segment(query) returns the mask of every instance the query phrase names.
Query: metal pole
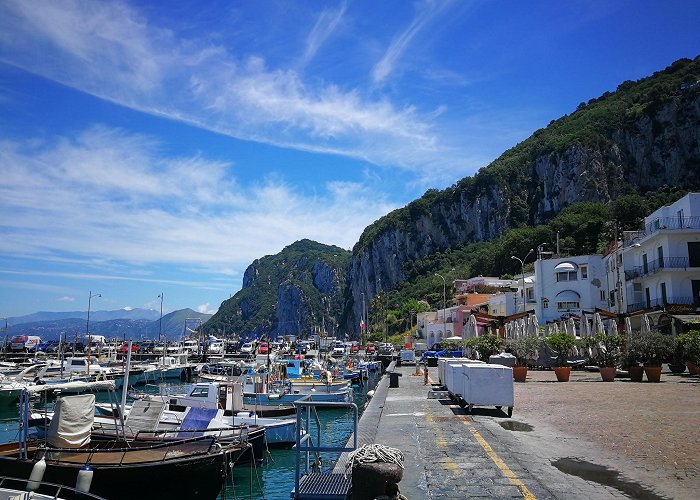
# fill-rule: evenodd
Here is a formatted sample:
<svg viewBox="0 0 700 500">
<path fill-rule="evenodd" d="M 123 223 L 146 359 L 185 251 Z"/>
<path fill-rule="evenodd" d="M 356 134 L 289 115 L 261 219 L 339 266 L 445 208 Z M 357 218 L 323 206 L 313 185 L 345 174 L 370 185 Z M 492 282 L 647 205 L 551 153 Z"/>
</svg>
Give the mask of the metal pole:
<svg viewBox="0 0 700 500">
<path fill-rule="evenodd" d="M 161 299 L 160 308 L 159 331 L 159 340 L 163 341 L 163 366 L 164 368 L 165 366 L 166 344 L 168 343 L 162 340 L 162 322 L 163 300 L 163 292 L 162 292 L 157 296 Z"/>
<path fill-rule="evenodd" d="M 91 303 L 91 299 L 93 296 L 97 297 L 101 297 L 101 294 L 94 294 L 94 296 L 90 290 L 89 295 L 89 300 L 87 313 L 86 330 L 86 343 L 89 339 L 89 323 L 90 315 Z M 73 351 L 75 354 L 75 350 L 76 346 L 74 342 L 74 347 Z M 75 342 L 77 342 L 77 334 L 76 337 Z"/>
<path fill-rule="evenodd" d="M 443 339 L 446 338 L 446 281 L 445 277 L 437 273 L 434 274 L 439 277 L 443 280 L 443 302 L 442 306 L 443 310 Z"/>
<path fill-rule="evenodd" d="M 511 260 L 512 259 L 519 261 L 521 265 L 522 285 L 522 312 L 525 312 L 525 304 L 526 300 L 525 293 L 525 286 L 524 265 L 525 261 L 534 250 L 531 248 L 525 257 L 522 259 L 516 256 L 511 256 Z M 517 295 L 516 298 L 517 300 Z M 516 309 L 517 311 L 517 306 Z"/>
<path fill-rule="evenodd" d="M 6 353 L 7 351 L 8 330 L 8 318 L 6 317 L 2 317 L 4 318 L 0 318 L 0 320 L 4 320 L 5 324 L 4 331 L 4 336 L 3 353 Z"/>
</svg>

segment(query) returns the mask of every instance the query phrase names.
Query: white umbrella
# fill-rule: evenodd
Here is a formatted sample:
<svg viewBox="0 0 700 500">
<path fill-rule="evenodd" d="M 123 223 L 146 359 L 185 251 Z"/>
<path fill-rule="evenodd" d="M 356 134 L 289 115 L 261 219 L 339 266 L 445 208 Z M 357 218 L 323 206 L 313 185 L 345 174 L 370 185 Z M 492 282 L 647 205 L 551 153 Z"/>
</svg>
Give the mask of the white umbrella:
<svg viewBox="0 0 700 500">
<path fill-rule="evenodd" d="M 618 328 L 617 323 L 615 320 L 611 320 L 609 324 L 610 326 L 609 334 L 612 335 L 617 335 L 618 333 Z"/>
<path fill-rule="evenodd" d="M 590 336 L 588 321 L 585 315 L 582 315 L 580 321 L 580 333 L 581 337 L 586 337 Z"/>
<path fill-rule="evenodd" d="M 632 328 L 631 321 L 629 317 L 626 317 L 625 320 L 625 331 L 628 337 L 632 334 Z"/>
<path fill-rule="evenodd" d="M 649 334 L 651 331 L 651 327 L 649 318 L 647 314 L 643 314 L 643 319 L 641 325 L 641 333 L 644 334 Z"/>
<path fill-rule="evenodd" d="M 574 319 L 573 317 L 568 320 L 570 334 L 571 334 L 574 336 L 576 336 L 576 328 Z"/>
</svg>

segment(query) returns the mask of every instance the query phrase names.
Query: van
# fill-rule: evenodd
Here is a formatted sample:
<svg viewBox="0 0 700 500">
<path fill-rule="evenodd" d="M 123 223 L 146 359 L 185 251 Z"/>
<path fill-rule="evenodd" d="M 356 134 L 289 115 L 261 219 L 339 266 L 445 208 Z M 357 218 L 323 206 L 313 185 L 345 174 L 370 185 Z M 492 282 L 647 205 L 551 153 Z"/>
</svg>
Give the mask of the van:
<svg viewBox="0 0 700 500">
<path fill-rule="evenodd" d="M 106 344 L 106 340 L 104 336 L 102 335 L 95 335 L 91 334 L 87 336 L 86 341 L 86 345 L 89 341 L 90 346 L 103 346 Z"/>
<path fill-rule="evenodd" d="M 37 336 L 17 335 L 12 337 L 10 345 L 10 349 L 13 351 L 30 351 L 35 349 L 37 345 L 41 343 L 41 338 Z"/>
</svg>

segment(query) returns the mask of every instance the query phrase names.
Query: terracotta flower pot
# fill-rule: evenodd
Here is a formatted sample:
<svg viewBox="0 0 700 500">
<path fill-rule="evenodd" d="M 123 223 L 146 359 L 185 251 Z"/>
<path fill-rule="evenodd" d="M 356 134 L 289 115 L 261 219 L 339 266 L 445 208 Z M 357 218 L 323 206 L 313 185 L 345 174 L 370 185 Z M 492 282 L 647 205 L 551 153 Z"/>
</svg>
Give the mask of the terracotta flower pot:
<svg viewBox="0 0 700 500">
<path fill-rule="evenodd" d="M 600 367 L 599 369 L 603 382 L 613 382 L 615 379 L 617 371 L 617 368 L 613 366 L 614 367 Z"/>
<path fill-rule="evenodd" d="M 635 365 L 637 366 L 630 366 L 629 369 L 629 373 L 631 381 L 636 382 L 642 382 L 644 374 L 644 368 L 641 366 Z"/>
<path fill-rule="evenodd" d="M 648 382 L 660 382 L 662 366 L 644 366 L 644 371 L 646 375 Z"/>
<path fill-rule="evenodd" d="M 571 369 L 571 367 L 555 367 L 554 369 L 557 379 L 558 382 L 568 382 L 570 377 Z"/>
<path fill-rule="evenodd" d="M 687 361 L 686 365 L 688 369 L 690 375 L 697 375 L 698 373 L 698 367 L 694 363 L 688 362 Z"/>
<path fill-rule="evenodd" d="M 517 382 L 525 382 L 527 374 L 528 368 L 527 366 L 513 366 L 513 373 L 514 381 Z"/>
</svg>

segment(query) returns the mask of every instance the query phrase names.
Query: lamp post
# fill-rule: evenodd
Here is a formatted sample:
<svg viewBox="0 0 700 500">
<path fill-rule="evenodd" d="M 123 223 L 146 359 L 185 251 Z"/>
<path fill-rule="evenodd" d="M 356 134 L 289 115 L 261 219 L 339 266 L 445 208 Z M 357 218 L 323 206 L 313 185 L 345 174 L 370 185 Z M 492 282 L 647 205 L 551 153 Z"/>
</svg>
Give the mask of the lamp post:
<svg viewBox="0 0 700 500">
<path fill-rule="evenodd" d="M 101 294 L 97 293 L 98 294 L 93 294 L 90 290 L 89 294 L 89 298 L 87 314 L 86 329 L 86 342 L 89 342 L 90 337 L 89 336 L 89 323 L 90 315 L 91 303 L 91 299 L 94 297 L 101 297 Z M 75 343 L 74 345 L 74 353 L 75 351 Z"/>
<path fill-rule="evenodd" d="M 365 312 L 365 293 L 361 291 L 362 299 L 361 324 L 360 341 L 360 346 L 364 346 L 365 331 L 367 327 Z"/>
<path fill-rule="evenodd" d="M 516 256 L 511 256 L 511 259 L 519 261 L 521 265 L 522 287 L 522 292 L 523 296 L 522 299 L 522 311 L 525 312 L 525 287 L 524 266 L 524 262 L 534 250 L 531 248 L 525 257 L 522 259 Z"/>
<path fill-rule="evenodd" d="M 162 340 L 162 323 L 163 307 L 163 303 L 164 295 L 162 291 L 157 297 L 161 299 L 160 304 L 160 308 L 159 331 L 159 340 Z M 163 366 L 165 366 L 165 362 L 166 346 L 167 342 L 164 341 L 163 346 Z"/>
<path fill-rule="evenodd" d="M 8 318 L 3 316 L 0 320 L 4 320 L 5 324 L 4 331 L 4 337 L 3 352 L 5 353 L 7 352 L 7 348 L 8 324 Z"/>
<path fill-rule="evenodd" d="M 443 339 L 446 338 L 446 281 L 445 277 L 437 273 L 434 274 L 439 277 L 443 280 Z"/>
</svg>

